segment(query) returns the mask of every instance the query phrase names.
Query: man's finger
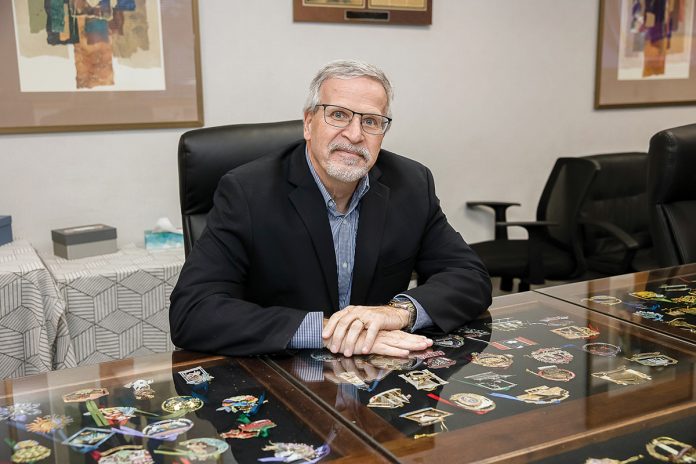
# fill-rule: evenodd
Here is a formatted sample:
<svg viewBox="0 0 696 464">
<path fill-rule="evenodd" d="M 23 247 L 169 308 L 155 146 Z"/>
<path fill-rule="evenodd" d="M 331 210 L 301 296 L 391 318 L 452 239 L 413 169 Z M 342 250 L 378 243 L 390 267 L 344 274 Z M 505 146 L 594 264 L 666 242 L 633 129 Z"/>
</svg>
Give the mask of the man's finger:
<svg viewBox="0 0 696 464">
<path fill-rule="evenodd" d="M 364 329 L 364 323 L 359 319 L 355 319 L 350 325 L 349 329 L 344 339 L 343 346 L 343 352 L 344 356 L 348 357 L 352 356 L 355 351 L 356 342 L 360 334 Z"/>
</svg>

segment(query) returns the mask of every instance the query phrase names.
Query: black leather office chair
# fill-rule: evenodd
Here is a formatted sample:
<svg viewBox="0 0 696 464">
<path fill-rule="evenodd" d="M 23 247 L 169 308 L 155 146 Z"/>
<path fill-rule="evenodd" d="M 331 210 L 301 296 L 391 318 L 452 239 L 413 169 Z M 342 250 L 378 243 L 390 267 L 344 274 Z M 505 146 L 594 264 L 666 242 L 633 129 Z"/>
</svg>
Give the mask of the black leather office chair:
<svg viewBox="0 0 696 464">
<path fill-rule="evenodd" d="M 650 212 L 650 224 L 654 242 L 657 260 L 663 266 L 671 266 L 688 263 L 696 262 L 696 123 L 658 132 L 650 139 L 648 170 L 648 196 Z"/>
<path fill-rule="evenodd" d="M 230 170 L 283 147 L 303 138 L 303 124 L 301 119 L 283 122 L 231 125 L 199 129 L 186 132 L 181 136 L 178 151 L 179 189 L 186 256 L 205 228 L 207 215 L 213 205 L 213 195 L 222 176 Z"/>
<path fill-rule="evenodd" d="M 493 208 L 496 218 L 497 239 L 473 244 L 471 246 L 484 262 L 491 276 L 501 277 L 501 289 L 508 291 L 512 289 L 512 279 L 520 278 L 519 291 L 529 290 L 529 284 L 543 284 L 545 279 L 562 280 L 571 279 L 582 274 L 586 268 L 579 236 L 578 218 L 580 209 L 591 183 L 599 169 L 598 163 L 590 159 L 576 158 L 558 158 L 543 190 L 537 209 L 536 222 L 506 222 L 506 207 L 520 204 L 504 202 L 467 202 L 467 207 L 484 206 Z M 521 226 L 527 230 L 529 238 L 525 240 L 511 240 L 501 236 L 502 229 L 511 226 Z"/>
<path fill-rule="evenodd" d="M 589 271 L 602 275 L 615 275 L 652 269 L 658 267 L 653 255 L 653 246 L 649 226 L 649 217 L 647 198 L 647 177 L 648 155 L 644 152 L 626 152 L 594 155 L 582 157 L 593 160 L 599 164 L 600 170 L 594 180 L 581 210 L 581 227 L 585 256 Z"/>
</svg>

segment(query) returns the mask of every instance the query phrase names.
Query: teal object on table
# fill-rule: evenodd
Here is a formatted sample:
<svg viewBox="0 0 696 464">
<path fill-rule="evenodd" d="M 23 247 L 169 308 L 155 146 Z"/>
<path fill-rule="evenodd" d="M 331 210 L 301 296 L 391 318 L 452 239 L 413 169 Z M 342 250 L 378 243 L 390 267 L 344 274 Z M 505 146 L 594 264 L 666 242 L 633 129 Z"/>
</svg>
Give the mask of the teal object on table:
<svg viewBox="0 0 696 464">
<path fill-rule="evenodd" d="M 0 245 L 4 245 L 13 241 L 12 230 L 11 223 L 12 225 L 12 217 L 8 216 L 0 215 Z"/>
<path fill-rule="evenodd" d="M 183 236 L 183 232 L 156 232 L 149 230 L 145 230 L 145 248 L 149 250 L 152 249 L 161 249 L 183 247 L 184 245 Z"/>
</svg>

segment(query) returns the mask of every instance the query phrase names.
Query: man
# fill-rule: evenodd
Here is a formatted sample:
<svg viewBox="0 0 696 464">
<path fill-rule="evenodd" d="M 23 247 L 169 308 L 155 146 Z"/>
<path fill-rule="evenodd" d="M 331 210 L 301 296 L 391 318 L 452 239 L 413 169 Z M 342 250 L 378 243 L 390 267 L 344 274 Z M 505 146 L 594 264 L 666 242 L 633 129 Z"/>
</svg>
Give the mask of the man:
<svg viewBox="0 0 696 464">
<path fill-rule="evenodd" d="M 435 193 L 431 172 L 420 164 L 381 149 L 381 144 L 391 122 L 392 86 L 382 71 L 374 66 L 354 61 L 333 61 L 322 68 L 312 82 L 304 113 L 304 140 L 231 171 L 220 180 L 206 229 L 190 253 L 171 298 L 170 319 L 173 344 L 186 349 L 230 355 L 242 355 L 275 352 L 290 348 L 327 348 L 345 355 L 374 353 L 401 357 L 428 347 L 433 341 L 412 332 L 431 325 L 447 332 L 477 317 L 491 302 L 491 283 L 483 264 L 447 221 Z M 413 270 L 418 273 L 418 286 L 406 291 Z"/>
</svg>

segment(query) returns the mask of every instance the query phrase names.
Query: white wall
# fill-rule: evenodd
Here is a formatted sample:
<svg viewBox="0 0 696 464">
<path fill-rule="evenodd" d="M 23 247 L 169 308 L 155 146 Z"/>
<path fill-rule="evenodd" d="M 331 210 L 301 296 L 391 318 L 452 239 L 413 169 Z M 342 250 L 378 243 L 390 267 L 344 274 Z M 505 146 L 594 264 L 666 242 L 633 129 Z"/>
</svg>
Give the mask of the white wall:
<svg viewBox="0 0 696 464">
<path fill-rule="evenodd" d="M 593 111 L 595 52 L 599 2 L 587 0 L 435 0 L 432 27 L 292 23 L 291 0 L 199 0 L 205 125 L 299 119 L 309 80 L 320 65 L 334 58 L 356 58 L 374 62 L 385 69 L 395 85 L 394 124 L 383 147 L 424 162 L 433 170 L 442 204 L 451 222 L 470 243 L 492 237 L 492 218 L 481 212 L 464 210 L 464 201 L 477 199 L 522 201 L 523 207 L 511 211 L 511 219 L 531 219 L 545 180 L 556 157 L 626 150 L 646 150 L 650 136 L 660 129 L 696 121 L 695 107 Z M 39 250 L 50 250 L 50 229 L 103 221 L 118 228 L 119 243 L 143 243 L 142 232 L 163 215 L 179 224 L 176 152 L 178 139 L 184 129 L 0 136 L 0 214 L 12 214 L 14 234 L 29 239 Z"/>
</svg>

